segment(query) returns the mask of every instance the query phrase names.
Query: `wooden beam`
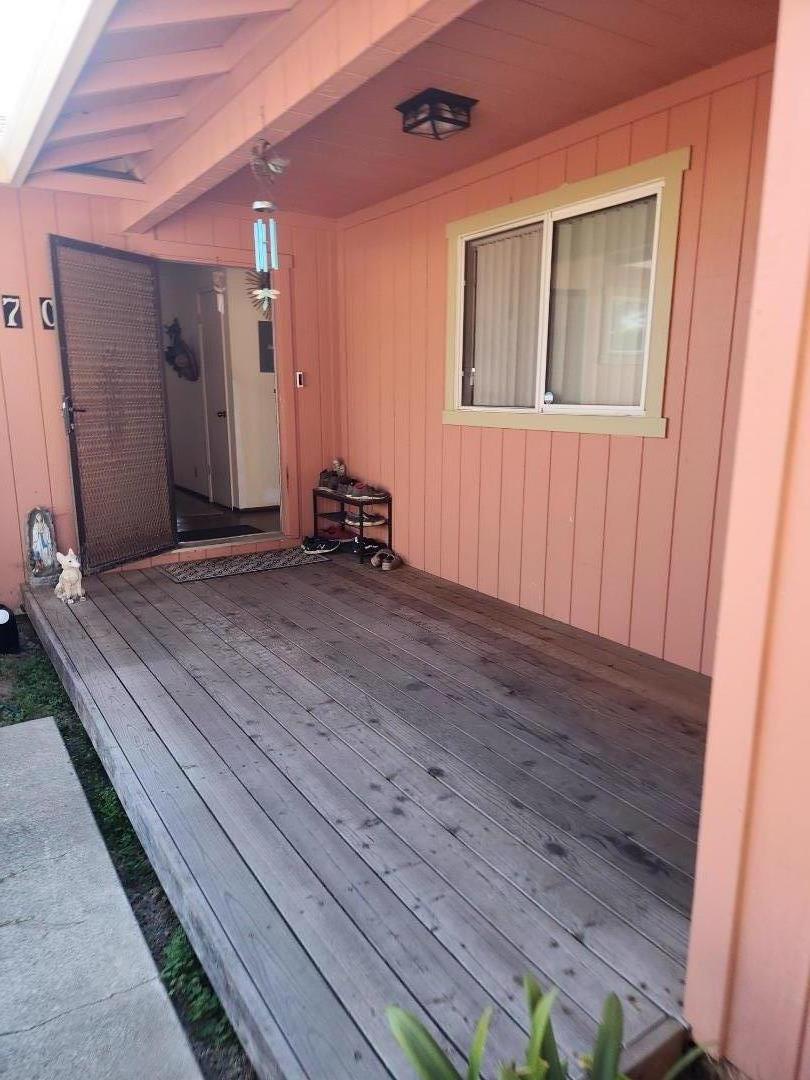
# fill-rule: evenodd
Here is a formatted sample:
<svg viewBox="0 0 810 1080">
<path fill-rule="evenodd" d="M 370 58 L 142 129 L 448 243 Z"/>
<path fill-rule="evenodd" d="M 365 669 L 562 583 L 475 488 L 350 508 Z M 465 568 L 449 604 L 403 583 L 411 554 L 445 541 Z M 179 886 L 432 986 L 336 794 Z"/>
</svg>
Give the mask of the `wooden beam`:
<svg viewBox="0 0 810 1080">
<path fill-rule="evenodd" d="M 131 90 L 137 87 L 158 86 L 182 82 L 222 74 L 230 68 L 225 50 L 217 47 L 187 52 L 100 63 L 93 66 L 79 79 L 71 95 L 72 101 L 85 99 L 98 94 L 121 90 Z"/>
<path fill-rule="evenodd" d="M 182 118 L 188 111 L 180 96 L 174 96 L 115 106 L 104 107 L 67 116 L 57 122 L 46 142 L 47 148 L 79 138 L 85 138 L 103 134 L 117 133 Z"/>
<path fill-rule="evenodd" d="M 151 137 L 145 132 L 133 133 L 90 139 L 44 150 L 39 156 L 32 170 L 34 174 L 46 171 L 107 160 L 148 151 L 152 145 Z"/>
<path fill-rule="evenodd" d="M 138 181 L 94 176 L 75 172 L 55 170 L 38 173 L 28 178 L 23 187 L 67 192 L 123 200 L 140 203 L 145 207 L 146 192 L 144 183 Z"/>
<path fill-rule="evenodd" d="M 345 73 L 352 88 L 363 83 L 475 5 L 476 0 L 417 0 L 406 14 L 403 4 L 375 6 L 375 19 L 366 19 L 357 0 L 300 0 L 287 15 L 240 60 L 226 76 L 205 86 L 186 118 L 171 127 L 171 141 L 166 137 L 144 161 L 149 205 L 147 213 L 131 218 L 125 225 L 129 231 L 145 231 L 199 197 L 243 166 L 257 137 L 279 141 L 334 104 L 336 98 L 319 93 L 322 85 Z"/>
<path fill-rule="evenodd" d="M 175 0 L 168 4 L 163 0 L 130 0 L 120 6 L 108 23 L 105 32 L 112 34 L 155 28 L 163 28 L 197 22 L 205 22 L 284 12 L 292 6 L 295 0 Z"/>
</svg>

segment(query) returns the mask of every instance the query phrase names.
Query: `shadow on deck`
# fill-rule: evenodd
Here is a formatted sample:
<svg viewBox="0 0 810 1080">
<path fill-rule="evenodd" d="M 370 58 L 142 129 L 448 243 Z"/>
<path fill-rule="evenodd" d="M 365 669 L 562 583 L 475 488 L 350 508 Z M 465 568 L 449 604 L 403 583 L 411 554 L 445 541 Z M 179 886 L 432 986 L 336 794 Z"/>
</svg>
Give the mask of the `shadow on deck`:
<svg viewBox="0 0 810 1080">
<path fill-rule="evenodd" d="M 88 603 L 66 608 L 47 589 L 26 590 L 25 607 L 57 668 L 176 910 L 261 1076 L 357 1079 L 412 1075 L 387 1027 L 383 1008 L 393 1002 L 423 1016 L 456 1059 L 467 1048 L 476 1019 L 487 1003 L 495 1007 L 488 1061 L 520 1056 L 525 1044 L 521 977 L 528 971 L 562 991 L 554 1016 L 558 1038 L 569 1057 L 589 1046 L 605 994 L 616 990 L 625 1006 L 628 1065 L 679 1039 L 709 681 L 662 662 L 411 570 L 384 575 L 338 558 L 333 563 L 179 585 L 157 570 L 91 579 Z"/>
</svg>

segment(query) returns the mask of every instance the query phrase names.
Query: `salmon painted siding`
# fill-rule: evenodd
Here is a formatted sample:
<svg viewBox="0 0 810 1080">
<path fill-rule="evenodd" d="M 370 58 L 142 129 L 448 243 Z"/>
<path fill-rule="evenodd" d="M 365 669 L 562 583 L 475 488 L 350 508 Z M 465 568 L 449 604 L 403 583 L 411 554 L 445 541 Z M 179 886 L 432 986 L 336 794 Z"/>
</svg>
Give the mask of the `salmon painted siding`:
<svg viewBox="0 0 810 1080">
<path fill-rule="evenodd" d="M 342 220 L 340 230 L 342 429 L 350 470 L 393 489 L 397 545 L 411 565 L 694 669 L 711 671 L 732 449 L 754 252 L 769 99 L 771 53 L 765 49 L 542 138 L 523 148 Z M 666 439 L 443 427 L 446 301 L 446 223 L 686 145 L 692 148 L 692 166 L 685 175 L 665 393 Z"/>
<path fill-rule="evenodd" d="M 805 0 L 782 0 L 763 197 L 756 263 L 744 266 L 739 289 L 752 304 L 749 340 L 733 347 L 745 353 L 743 385 L 728 389 L 739 404 L 734 474 L 730 490 L 726 553 L 711 707 L 685 1006 L 697 1036 L 731 1059 L 747 1076 L 789 1080 L 810 1080 L 810 844 L 808 840 L 807 780 L 810 769 L 810 667 L 808 663 L 808 626 L 810 622 L 810 318 L 810 209 L 806 195 L 810 182 L 810 89 L 807 78 L 810 8 Z"/>
<path fill-rule="evenodd" d="M 202 201 L 169 219 L 150 234 L 124 235 L 121 231 L 124 210 L 120 200 L 60 191 L 0 187 L 0 282 L 3 292 L 21 296 L 24 319 L 22 330 L 0 329 L 0 432 L 0 504 L 4 510 L 0 524 L 0 599 L 16 605 L 23 576 L 26 513 L 37 504 L 52 507 L 60 548 L 77 544 L 68 444 L 60 411 L 63 390 L 57 333 L 42 329 L 37 298 L 54 294 L 47 234 L 54 233 L 172 260 L 248 267 L 252 261 L 252 218 L 249 210 Z M 307 495 L 325 459 L 334 455 L 340 445 L 335 337 L 335 232 L 333 223 L 292 214 L 280 220 L 280 245 L 289 269 L 283 271 L 283 290 L 288 294 L 280 304 L 278 316 L 282 469 L 287 471 L 286 533 L 293 537 L 311 528 L 311 504 Z M 293 369 L 305 370 L 305 388 L 293 389 Z"/>
</svg>

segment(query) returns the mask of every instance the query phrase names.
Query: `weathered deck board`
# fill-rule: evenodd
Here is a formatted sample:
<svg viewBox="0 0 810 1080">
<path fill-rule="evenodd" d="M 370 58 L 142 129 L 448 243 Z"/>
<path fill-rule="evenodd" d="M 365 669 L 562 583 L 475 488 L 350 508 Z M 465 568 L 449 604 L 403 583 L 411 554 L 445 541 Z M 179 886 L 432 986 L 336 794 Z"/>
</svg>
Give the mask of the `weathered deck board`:
<svg viewBox="0 0 810 1080">
<path fill-rule="evenodd" d="M 89 583 L 90 600 L 70 610 L 41 590 L 26 593 L 27 607 L 261 1076 L 411 1076 L 385 1024 L 384 1005 L 395 1002 L 421 1014 L 454 1057 L 464 1050 L 480 1009 L 495 1005 L 490 1063 L 520 1053 L 525 1020 L 518 979 L 528 969 L 562 989 L 555 1027 L 569 1056 L 587 1044 L 605 992 L 614 988 L 625 1001 L 629 1053 L 671 1040 L 682 988 L 698 799 L 705 683 L 666 665 L 410 571 L 387 576 L 339 563 L 178 586 L 158 571 L 113 575 Z"/>
</svg>

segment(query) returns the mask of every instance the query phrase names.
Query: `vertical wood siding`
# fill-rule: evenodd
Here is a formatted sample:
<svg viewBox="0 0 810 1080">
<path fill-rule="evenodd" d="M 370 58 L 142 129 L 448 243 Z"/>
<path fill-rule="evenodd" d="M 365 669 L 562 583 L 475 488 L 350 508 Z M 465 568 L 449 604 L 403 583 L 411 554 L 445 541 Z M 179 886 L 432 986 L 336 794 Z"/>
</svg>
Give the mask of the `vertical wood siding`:
<svg viewBox="0 0 810 1080">
<path fill-rule="evenodd" d="M 474 169 L 343 221 L 340 233 L 343 443 L 351 470 L 393 489 L 397 546 L 411 565 L 697 670 L 711 671 L 731 457 L 750 289 L 771 77 L 755 64 L 743 73 L 737 61 L 728 86 L 719 78 L 708 92 L 702 75 L 682 83 L 663 108 L 660 94 L 628 104 L 589 121 L 589 136 L 580 138 L 580 127 L 538 141 L 538 157 L 483 176 Z M 668 436 L 663 439 L 442 426 L 445 361 L 446 271 L 446 222 L 686 145 L 692 146 L 692 164 L 684 185 L 665 396 Z"/>
<path fill-rule="evenodd" d="M 252 261 L 251 213 L 204 200 L 174 216 L 148 234 L 127 236 L 121 233 L 122 206 L 119 200 L 37 189 L 0 188 L 0 289 L 22 297 L 24 326 L 17 330 L 0 328 L 0 576 L 0 599 L 16 604 L 24 574 L 25 520 L 29 510 L 40 503 L 53 509 L 60 548 L 77 544 L 68 445 L 59 409 L 63 392 L 57 332 L 42 329 L 37 298 L 54 294 L 47 234 L 53 233 L 173 260 L 248 267 Z M 311 502 L 306 495 L 326 459 L 337 453 L 340 445 L 337 371 L 335 230 L 332 223 L 291 214 L 281 220 L 281 248 L 290 263 L 290 326 L 279 327 L 281 338 L 288 342 L 289 366 L 306 371 L 306 386 L 301 390 L 289 389 L 285 406 L 294 413 L 298 442 L 284 448 L 281 467 L 300 477 L 289 519 L 304 532 L 311 528 Z"/>
</svg>

